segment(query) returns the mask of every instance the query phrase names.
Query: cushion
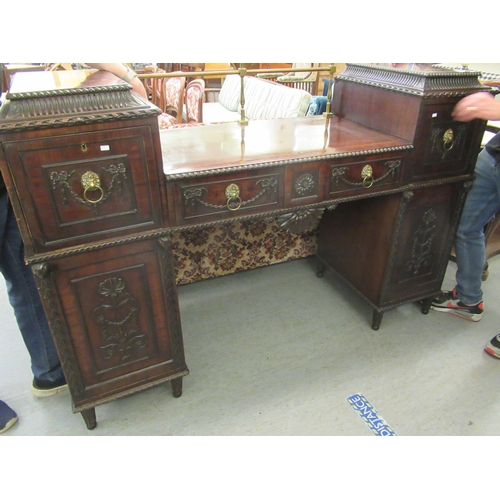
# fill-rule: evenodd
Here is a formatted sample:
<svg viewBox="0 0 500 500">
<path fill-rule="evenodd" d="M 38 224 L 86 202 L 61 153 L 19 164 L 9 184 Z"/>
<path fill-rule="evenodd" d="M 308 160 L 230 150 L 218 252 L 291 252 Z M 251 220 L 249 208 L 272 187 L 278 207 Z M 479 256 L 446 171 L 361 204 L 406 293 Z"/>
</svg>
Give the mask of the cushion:
<svg viewBox="0 0 500 500">
<path fill-rule="evenodd" d="M 238 111 L 241 89 L 241 77 L 238 75 L 227 75 L 221 88 L 219 95 L 219 102 L 226 108 L 231 111 Z"/>
<path fill-rule="evenodd" d="M 312 95 L 305 91 L 288 87 L 277 84 L 270 93 L 267 105 L 266 114 L 265 118 L 292 118 L 306 115 Z"/>
</svg>

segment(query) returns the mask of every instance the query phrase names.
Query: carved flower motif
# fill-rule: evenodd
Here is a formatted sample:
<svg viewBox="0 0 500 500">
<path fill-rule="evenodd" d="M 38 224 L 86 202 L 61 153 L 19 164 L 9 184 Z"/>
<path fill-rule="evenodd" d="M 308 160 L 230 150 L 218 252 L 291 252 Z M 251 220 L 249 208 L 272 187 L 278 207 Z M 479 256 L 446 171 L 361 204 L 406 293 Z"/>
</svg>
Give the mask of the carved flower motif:
<svg viewBox="0 0 500 500">
<path fill-rule="evenodd" d="M 109 278 L 99 285 L 99 294 L 109 297 L 116 297 L 122 293 L 126 286 L 124 282 L 121 278 Z"/>
<path fill-rule="evenodd" d="M 302 196 L 309 194 L 314 189 L 315 185 L 314 179 L 311 173 L 307 173 L 299 177 L 295 182 L 294 186 L 297 193 Z"/>
</svg>

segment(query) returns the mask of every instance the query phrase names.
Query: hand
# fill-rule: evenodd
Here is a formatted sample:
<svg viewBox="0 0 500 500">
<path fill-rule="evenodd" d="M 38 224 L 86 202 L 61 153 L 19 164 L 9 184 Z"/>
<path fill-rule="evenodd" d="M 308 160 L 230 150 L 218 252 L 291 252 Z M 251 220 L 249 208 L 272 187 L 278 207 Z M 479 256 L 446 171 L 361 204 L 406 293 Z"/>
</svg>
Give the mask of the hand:
<svg viewBox="0 0 500 500">
<path fill-rule="evenodd" d="M 494 96 L 490 93 L 481 91 L 468 96 L 459 101 L 455 107 L 452 113 L 453 118 L 458 121 L 467 122 L 474 119 L 493 120 L 500 120 L 500 101 L 495 100 Z"/>
</svg>

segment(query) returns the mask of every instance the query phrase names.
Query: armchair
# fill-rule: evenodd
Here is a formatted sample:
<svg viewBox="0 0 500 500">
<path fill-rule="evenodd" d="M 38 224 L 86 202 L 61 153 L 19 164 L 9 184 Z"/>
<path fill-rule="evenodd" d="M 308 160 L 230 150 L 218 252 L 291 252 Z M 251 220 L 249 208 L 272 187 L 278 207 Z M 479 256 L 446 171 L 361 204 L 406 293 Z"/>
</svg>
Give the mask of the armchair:
<svg viewBox="0 0 500 500">
<path fill-rule="evenodd" d="M 160 102 L 160 109 L 166 113 L 172 115 L 178 123 L 182 122 L 182 116 L 184 100 L 186 77 L 181 76 L 177 77 L 168 77 L 163 80 L 162 93 L 162 102 Z"/>
<path fill-rule="evenodd" d="M 186 87 L 185 93 L 186 121 L 188 123 L 202 123 L 203 121 L 202 112 L 204 99 L 205 85 L 205 81 L 201 79 L 195 79 L 188 83 Z"/>
<path fill-rule="evenodd" d="M 295 71 L 290 71 L 292 72 L 277 77 L 276 81 L 281 84 L 295 88 L 301 89 L 306 91 L 313 95 L 317 95 L 319 72 Z M 318 67 L 318 63 L 293 63 L 292 68 L 297 68 Z"/>
</svg>

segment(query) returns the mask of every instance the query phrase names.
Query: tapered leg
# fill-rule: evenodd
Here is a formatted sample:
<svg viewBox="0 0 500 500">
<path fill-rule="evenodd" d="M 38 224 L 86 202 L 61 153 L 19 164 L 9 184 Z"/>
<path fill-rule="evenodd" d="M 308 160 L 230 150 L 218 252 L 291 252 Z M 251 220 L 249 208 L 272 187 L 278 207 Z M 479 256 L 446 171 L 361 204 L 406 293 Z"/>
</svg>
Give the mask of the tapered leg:
<svg viewBox="0 0 500 500">
<path fill-rule="evenodd" d="M 325 265 L 320 261 L 317 262 L 316 270 L 317 268 L 316 275 L 316 276 L 320 278 L 323 277 L 324 273 Z"/>
<path fill-rule="evenodd" d="M 431 297 L 421 301 L 421 306 L 422 304 L 421 310 L 422 314 L 428 314 L 430 309 L 431 304 L 433 299 L 433 297 Z"/>
<path fill-rule="evenodd" d="M 374 310 L 372 318 L 372 329 L 374 330 L 378 330 L 380 326 L 384 313 L 385 312 L 382 312 Z"/>
<path fill-rule="evenodd" d="M 81 411 L 82 416 L 86 424 L 87 428 L 87 429 L 92 430 L 96 428 L 97 424 L 96 417 L 95 408 L 91 408 L 91 409 Z"/>
<path fill-rule="evenodd" d="M 173 396 L 176 398 L 180 397 L 182 394 L 182 377 L 181 377 L 171 381 L 171 384 L 173 392 Z"/>
</svg>

